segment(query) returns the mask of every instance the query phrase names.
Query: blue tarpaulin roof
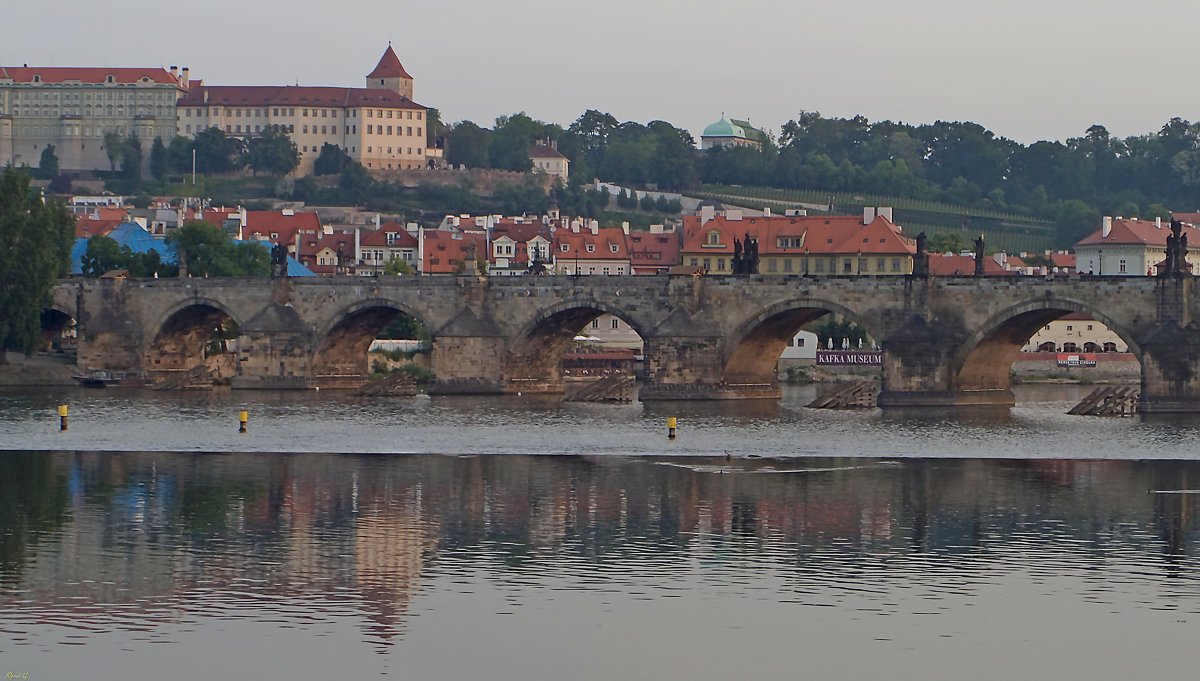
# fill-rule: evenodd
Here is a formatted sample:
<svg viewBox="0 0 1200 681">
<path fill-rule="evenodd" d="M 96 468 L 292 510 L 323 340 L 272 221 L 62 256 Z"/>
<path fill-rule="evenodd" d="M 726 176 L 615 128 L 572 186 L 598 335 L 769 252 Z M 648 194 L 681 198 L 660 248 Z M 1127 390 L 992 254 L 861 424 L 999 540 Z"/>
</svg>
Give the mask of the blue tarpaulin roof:
<svg viewBox="0 0 1200 681">
<path fill-rule="evenodd" d="M 173 264 L 177 262 L 175 250 L 163 240 L 152 235 L 138 224 L 127 222 L 120 225 L 107 235 L 121 246 L 128 246 L 134 253 L 144 253 L 154 250 L 158 252 L 160 258 L 164 263 Z M 71 252 L 71 274 L 82 274 L 82 256 L 86 253 L 88 238 L 77 238 Z M 288 256 L 288 277 L 318 276 L 291 256 Z M 259 244 L 268 250 L 272 244 L 257 240 L 235 241 L 235 243 L 244 243 Z"/>
</svg>

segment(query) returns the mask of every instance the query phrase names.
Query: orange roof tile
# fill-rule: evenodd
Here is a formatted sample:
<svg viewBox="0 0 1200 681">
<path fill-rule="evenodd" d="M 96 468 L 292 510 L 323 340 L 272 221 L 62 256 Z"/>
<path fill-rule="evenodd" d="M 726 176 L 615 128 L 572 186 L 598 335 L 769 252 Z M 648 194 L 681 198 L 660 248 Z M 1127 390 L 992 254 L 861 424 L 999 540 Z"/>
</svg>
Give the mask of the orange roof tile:
<svg viewBox="0 0 1200 681">
<path fill-rule="evenodd" d="M 418 109 L 426 108 L 393 91 L 378 89 L 335 87 L 291 86 L 210 86 L 198 85 L 188 89 L 186 95 L 179 100 L 179 107 L 226 106 L 266 107 L 275 106 L 304 106 L 350 108 L 368 107 Z"/>
<path fill-rule="evenodd" d="M 374 70 L 366 78 L 403 78 L 411 80 L 412 78 L 404 68 L 390 44 L 389 44 Z"/>
<path fill-rule="evenodd" d="M 17 83 L 33 83 L 36 75 L 41 82 L 52 83 L 78 82 L 93 84 L 105 83 L 111 75 L 116 84 L 135 84 L 144 80 L 155 83 L 179 85 L 178 79 L 161 67 L 110 68 L 106 67 L 0 67 L 0 80 L 10 80 Z"/>
<path fill-rule="evenodd" d="M 1109 236 L 1103 236 L 1103 229 L 1097 230 L 1078 242 L 1077 246 L 1113 244 L 1132 245 L 1151 245 L 1165 247 L 1167 237 L 1171 234 L 1168 221 L 1162 221 L 1157 227 L 1155 220 L 1113 219 Z M 1185 224 L 1183 228 L 1188 237 L 1189 242 L 1200 243 L 1200 230 L 1189 224 Z"/>
<path fill-rule="evenodd" d="M 468 258 L 470 245 L 474 244 L 476 258 L 486 256 L 486 234 L 471 232 L 455 232 L 436 230 L 426 230 L 424 234 L 423 267 L 423 274 L 454 274 L 460 264 Z"/>
<path fill-rule="evenodd" d="M 629 260 L 626 236 L 621 228 L 617 227 L 598 228 L 596 235 L 584 227 L 578 232 L 568 229 L 559 229 L 554 232 L 552 250 L 556 261 L 621 260 Z"/>
</svg>

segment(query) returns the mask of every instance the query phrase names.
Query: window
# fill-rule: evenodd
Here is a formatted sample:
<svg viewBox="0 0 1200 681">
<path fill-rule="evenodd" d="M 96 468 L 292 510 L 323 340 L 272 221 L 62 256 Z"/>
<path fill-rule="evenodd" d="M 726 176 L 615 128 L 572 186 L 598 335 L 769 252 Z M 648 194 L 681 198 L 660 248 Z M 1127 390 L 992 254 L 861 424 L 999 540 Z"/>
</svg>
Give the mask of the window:
<svg viewBox="0 0 1200 681">
<path fill-rule="evenodd" d="M 793 261 L 790 257 L 783 260 L 784 267 L 784 271 L 789 273 L 793 271 Z"/>
<path fill-rule="evenodd" d="M 595 251 L 595 246 L 596 245 L 588 243 L 590 244 L 586 244 L 586 251 L 590 253 Z"/>
<path fill-rule="evenodd" d="M 725 271 L 725 258 L 717 258 L 717 271 Z"/>
<path fill-rule="evenodd" d="M 1067 325 L 1066 328 L 1067 331 L 1072 331 L 1073 329 L 1073 325 Z"/>
<path fill-rule="evenodd" d="M 373 134 L 373 126 L 369 123 L 366 127 L 366 134 Z"/>
<path fill-rule="evenodd" d="M 714 230 L 709 232 L 708 231 L 706 244 L 710 245 L 720 245 L 720 233 Z"/>
<path fill-rule="evenodd" d="M 778 271 L 778 261 L 775 259 L 770 259 L 768 262 L 768 271 L 773 273 Z"/>
<path fill-rule="evenodd" d="M 1090 331 L 1094 330 L 1093 329 L 1093 325 L 1092 324 L 1088 324 L 1087 326 L 1087 330 Z"/>
<path fill-rule="evenodd" d="M 895 272 L 899 272 L 901 269 L 901 260 L 898 258 L 893 258 L 892 261 L 891 271 Z"/>
<path fill-rule="evenodd" d="M 616 317 L 611 320 L 611 327 L 614 331 L 619 329 L 619 321 Z"/>
<path fill-rule="evenodd" d="M 1120 259 L 1119 264 L 1119 273 L 1127 273 L 1126 264 L 1126 259 Z"/>
<path fill-rule="evenodd" d="M 564 243 L 560 245 L 560 248 L 561 252 L 565 253 L 569 251 L 569 245 L 565 243 Z"/>
<path fill-rule="evenodd" d="M 825 273 L 825 259 L 817 259 L 815 262 L 815 271 L 819 273 Z"/>
<path fill-rule="evenodd" d="M 610 251 L 613 253 L 618 253 L 619 249 L 618 245 L 614 243 L 610 243 Z"/>
<path fill-rule="evenodd" d="M 594 330 L 599 328 L 599 319 L 596 319 L 592 321 L 591 326 Z"/>
<path fill-rule="evenodd" d="M 886 268 L 885 265 L 886 261 L 882 258 L 878 258 L 876 261 L 876 272 L 884 272 Z"/>
</svg>

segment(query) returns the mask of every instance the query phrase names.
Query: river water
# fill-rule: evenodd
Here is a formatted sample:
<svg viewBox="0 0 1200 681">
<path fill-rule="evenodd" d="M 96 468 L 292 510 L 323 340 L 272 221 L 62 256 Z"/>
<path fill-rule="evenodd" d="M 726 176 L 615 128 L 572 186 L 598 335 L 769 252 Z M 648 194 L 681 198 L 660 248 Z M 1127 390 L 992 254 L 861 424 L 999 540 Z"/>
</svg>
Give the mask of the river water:
<svg viewBox="0 0 1200 681">
<path fill-rule="evenodd" d="M 809 411 L 810 390 L 790 390 L 779 404 L 568 405 L 530 399 L 363 399 L 334 394 L 185 394 L 66 390 L 0 392 L 0 610 L 0 673 L 28 673 L 30 679 L 359 679 L 846 679 L 1187 678 L 1200 662 L 1193 643 L 1200 628 L 1200 444 L 1200 423 L 1192 419 L 1090 418 L 1063 415 L 1085 388 L 1022 388 L 1011 412 L 882 413 Z M 59 433 L 54 407 L 71 405 L 70 430 Z M 664 420 L 678 415 L 679 438 L 667 441 Z M 249 433 L 237 434 L 237 410 L 250 410 Z"/>
</svg>

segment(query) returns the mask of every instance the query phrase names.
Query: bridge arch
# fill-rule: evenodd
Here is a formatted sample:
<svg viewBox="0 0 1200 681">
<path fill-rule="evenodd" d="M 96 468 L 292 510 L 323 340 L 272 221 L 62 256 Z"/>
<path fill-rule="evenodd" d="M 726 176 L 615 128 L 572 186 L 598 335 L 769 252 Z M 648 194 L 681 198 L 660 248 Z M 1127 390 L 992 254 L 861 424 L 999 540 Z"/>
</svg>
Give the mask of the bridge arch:
<svg viewBox="0 0 1200 681">
<path fill-rule="evenodd" d="M 1022 302 L 993 315 L 962 343 L 951 358 L 951 366 L 955 373 L 956 388 L 960 390 L 1008 390 L 1011 386 L 1011 370 L 1022 348 L 1038 329 L 1070 313 L 1086 314 L 1105 325 L 1126 343 L 1130 352 L 1141 360 L 1143 352 L 1129 330 L 1092 305 L 1065 298 L 1047 298 Z"/>
<path fill-rule="evenodd" d="M 45 351 L 64 351 L 75 346 L 77 321 L 74 317 L 74 312 L 67 309 L 67 306 L 56 303 L 52 303 L 49 307 L 43 309 L 40 315 L 40 350 Z"/>
<path fill-rule="evenodd" d="M 746 383 L 769 384 L 775 382 L 778 360 L 790 341 L 801 328 L 831 313 L 840 315 L 853 322 L 873 339 L 882 339 L 877 325 L 844 305 L 827 300 L 805 297 L 778 302 L 760 310 L 740 323 L 730 335 L 726 347 L 723 370 L 723 381 L 729 383 Z"/>
<path fill-rule="evenodd" d="M 606 314 L 625 322 L 642 340 L 647 338 L 647 324 L 637 316 L 620 306 L 602 300 L 588 299 L 563 301 L 539 310 L 508 342 L 503 355 L 501 375 L 507 390 L 517 392 L 563 392 L 563 361 L 574 340 L 590 323 Z"/>
<path fill-rule="evenodd" d="M 317 329 L 315 348 L 311 360 L 312 374 L 318 379 L 334 377 L 340 377 L 353 383 L 360 383 L 366 380 L 370 373 L 368 353 L 372 344 L 386 328 L 399 318 L 406 317 L 414 321 L 427 337 L 431 328 L 424 316 L 407 304 L 394 299 L 377 297 L 355 301 L 340 309 Z"/>
<path fill-rule="evenodd" d="M 154 334 L 146 346 L 144 364 L 151 377 L 162 378 L 166 375 L 197 371 L 195 383 L 205 383 L 207 379 L 198 372 L 201 366 L 214 381 L 230 377 L 237 373 L 236 342 L 239 327 L 244 320 L 231 308 L 219 300 L 205 297 L 191 297 L 171 305 L 151 328 Z"/>
</svg>

